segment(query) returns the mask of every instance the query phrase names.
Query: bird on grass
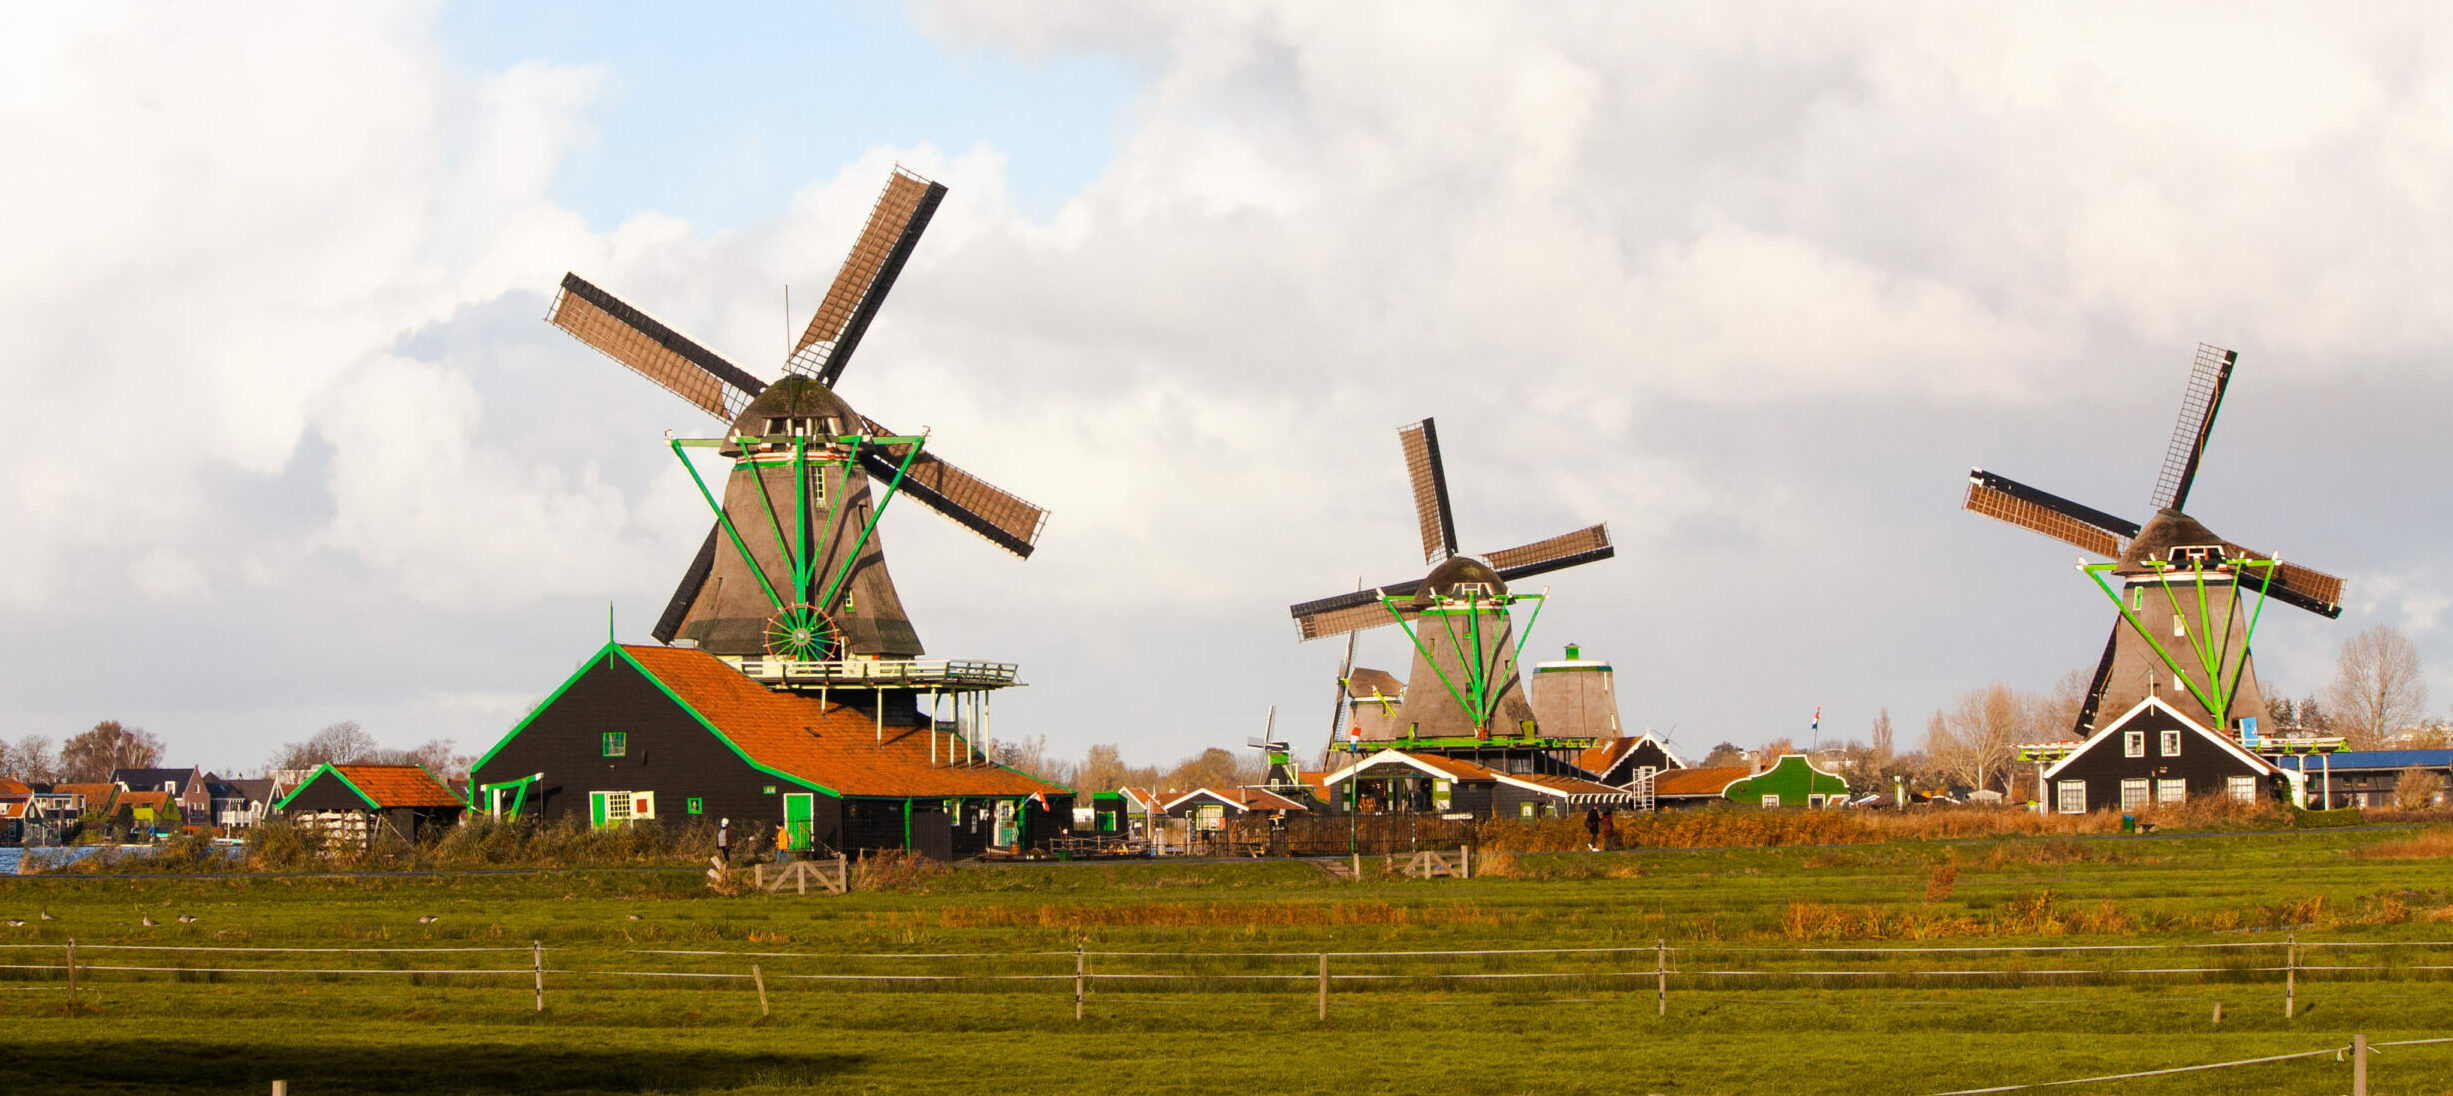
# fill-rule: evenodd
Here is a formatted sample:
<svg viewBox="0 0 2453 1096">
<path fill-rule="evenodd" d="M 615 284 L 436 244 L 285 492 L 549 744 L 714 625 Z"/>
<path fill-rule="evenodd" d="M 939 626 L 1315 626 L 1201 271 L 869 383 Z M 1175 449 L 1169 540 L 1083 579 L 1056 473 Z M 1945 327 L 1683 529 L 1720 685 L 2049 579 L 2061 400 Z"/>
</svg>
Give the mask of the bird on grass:
<svg viewBox="0 0 2453 1096">
<path fill-rule="evenodd" d="M 25 926 L 26 922 L 21 919 L 12 918 L 0 923 L 12 928 Z"/>
<path fill-rule="evenodd" d="M 39 911 L 38 916 L 41 921 L 51 921 L 56 919 L 48 912 L 47 905 Z"/>
<path fill-rule="evenodd" d="M 634 913 L 626 914 L 626 918 L 631 921 L 639 921 L 643 920 L 641 915 Z"/>
<path fill-rule="evenodd" d="M 182 913 L 175 919 L 182 924 L 192 924 L 198 922 L 200 919 L 192 915 Z"/>
<path fill-rule="evenodd" d="M 434 923 L 440 920 L 439 916 L 433 915 L 421 915 L 415 919 L 418 924 L 429 924 Z"/>
<path fill-rule="evenodd" d="M 159 924 L 151 918 L 149 914 L 140 914 L 140 922 L 143 927 L 155 927 Z"/>
</svg>

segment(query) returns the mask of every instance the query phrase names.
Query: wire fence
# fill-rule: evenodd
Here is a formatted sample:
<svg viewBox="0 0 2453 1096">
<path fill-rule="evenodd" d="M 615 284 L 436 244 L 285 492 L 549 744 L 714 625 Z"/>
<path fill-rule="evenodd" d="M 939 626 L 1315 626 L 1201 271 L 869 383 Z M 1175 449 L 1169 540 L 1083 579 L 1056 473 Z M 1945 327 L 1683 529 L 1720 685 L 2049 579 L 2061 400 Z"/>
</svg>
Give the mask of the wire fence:
<svg viewBox="0 0 2453 1096">
<path fill-rule="evenodd" d="M 1895 986 L 1993 988 L 2154 980 L 2273 984 L 2286 1018 L 2298 1011 L 2301 982 L 2312 980 L 2440 980 L 2453 971 L 2453 941 L 2301 941 L 2294 936 L 2280 941 L 2137 944 L 1776 947 L 1669 942 L 1542 948 L 1371 950 L 1204 950 L 1100 949 L 892 952 L 556 947 L 528 945 L 401 947 L 27 943 L 0 944 L 0 979 L 67 981 L 73 1001 L 78 979 L 166 977 L 183 981 L 220 981 L 232 976 L 321 978 L 528 979 L 542 1010 L 549 977 L 567 986 L 594 986 L 605 980 L 716 982 L 767 981 L 949 991 L 1013 988 L 1018 983 L 1070 983 L 1077 1003 L 1095 988 L 1112 992 L 1167 991 L 1265 992 L 1299 986 L 1317 994 L 1323 1019 L 1336 988 L 1462 992 L 1546 983 L 1595 992 L 1652 990 L 1665 1016 L 1672 994 L 1773 986 L 1843 989 Z"/>
</svg>

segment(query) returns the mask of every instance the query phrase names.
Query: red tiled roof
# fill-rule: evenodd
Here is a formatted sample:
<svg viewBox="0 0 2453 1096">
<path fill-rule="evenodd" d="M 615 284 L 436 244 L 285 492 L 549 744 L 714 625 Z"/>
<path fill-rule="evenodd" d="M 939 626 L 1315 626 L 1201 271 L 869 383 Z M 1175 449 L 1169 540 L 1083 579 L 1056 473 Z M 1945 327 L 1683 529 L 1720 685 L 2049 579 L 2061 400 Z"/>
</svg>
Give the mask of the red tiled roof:
<svg viewBox="0 0 2453 1096">
<path fill-rule="evenodd" d="M 24 796 L 31 795 L 33 791 L 30 785 L 23 782 L 7 778 L 0 778 L 0 796 Z"/>
<path fill-rule="evenodd" d="M 349 764 L 331 766 L 365 797 L 370 799 L 381 809 L 408 807 L 442 807 L 463 806 L 463 801 L 421 767 L 414 765 L 383 765 Z"/>
<path fill-rule="evenodd" d="M 1755 774 L 1752 769 L 1743 767 L 1715 767 L 1666 770 L 1655 777 L 1655 794 L 1670 796 L 1714 796 L 1722 794 L 1731 784 Z"/>
<path fill-rule="evenodd" d="M 159 791 L 131 792 L 122 793 L 117 800 L 117 807 L 132 809 L 145 809 L 149 808 L 158 812 L 172 804 L 172 798 L 168 793 Z"/>
<path fill-rule="evenodd" d="M 936 796 L 1070 794 L 1064 787 L 995 764 L 948 765 L 945 759 L 954 748 L 950 735 L 937 740 L 938 761 L 931 763 L 931 732 L 925 727 L 885 727 L 882 743 L 872 717 L 841 704 L 767 688 L 702 649 L 625 645 L 622 650 L 757 763 L 847 796 Z"/>
<path fill-rule="evenodd" d="M 73 794 L 83 796 L 88 810 L 108 805 L 118 790 L 116 784 L 104 783 L 59 783 L 53 785 L 53 794 Z"/>
</svg>

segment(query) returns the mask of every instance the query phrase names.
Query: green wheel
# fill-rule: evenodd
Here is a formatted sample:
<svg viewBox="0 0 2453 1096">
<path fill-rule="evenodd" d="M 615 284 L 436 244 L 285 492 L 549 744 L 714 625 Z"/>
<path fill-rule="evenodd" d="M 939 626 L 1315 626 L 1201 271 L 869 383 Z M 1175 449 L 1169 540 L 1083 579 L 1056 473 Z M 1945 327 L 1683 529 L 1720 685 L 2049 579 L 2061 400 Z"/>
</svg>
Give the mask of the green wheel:
<svg viewBox="0 0 2453 1096">
<path fill-rule="evenodd" d="M 805 604 L 794 604 L 779 611 L 769 620 L 765 633 L 765 647 L 769 654 L 779 658 L 794 661 L 831 661 L 839 656 L 840 634 L 831 620 L 821 609 Z"/>
</svg>

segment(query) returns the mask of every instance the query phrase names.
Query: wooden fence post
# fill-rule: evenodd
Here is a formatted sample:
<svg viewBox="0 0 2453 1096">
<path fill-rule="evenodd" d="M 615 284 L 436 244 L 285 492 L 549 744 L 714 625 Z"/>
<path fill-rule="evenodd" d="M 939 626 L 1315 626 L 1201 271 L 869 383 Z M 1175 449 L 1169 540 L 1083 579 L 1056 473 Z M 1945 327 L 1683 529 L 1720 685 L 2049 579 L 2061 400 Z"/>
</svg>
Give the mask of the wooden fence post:
<svg viewBox="0 0 2453 1096">
<path fill-rule="evenodd" d="M 73 1014 L 77 1002 L 75 939 L 70 937 L 66 946 L 67 980 L 69 1004 Z"/>
<path fill-rule="evenodd" d="M 1328 1018 L 1330 988 L 1329 961 L 1328 953 L 1319 953 L 1318 958 L 1318 1019 L 1324 1023 Z"/>
<path fill-rule="evenodd" d="M 2285 1010 L 2286 1020 L 2295 1016 L 2296 978 L 2296 931 L 2287 938 L 2286 965 L 2286 993 Z"/>
<path fill-rule="evenodd" d="M 2368 1040 L 2364 1034 L 2354 1034 L 2352 1046 L 2352 1096 L 2368 1096 Z"/>
<path fill-rule="evenodd" d="M 1083 1020 L 1086 976 L 1086 945 L 1077 941 L 1077 963 L 1074 982 L 1074 1002 L 1075 1020 Z"/>
<path fill-rule="evenodd" d="M 762 1018 L 771 1015 L 767 993 L 764 985 L 762 971 L 758 964 L 753 964 L 752 969 L 753 980 L 756 988 L 761 1011 Z"/>
<path fill-rule="evenodd" d="M 1666 994 L 1667 984 L 1666 961 L 1666 946 L 1665 937 L 1656 940 L 1657 1016 L 1666 1017 Z"/>
<path fill-rule="evenodd" d="M 1471 876 L 1470 857 L 1470 846 L 1461 844 L 1459 848 L 1459 862 L 1461 877 L 1470 881 Z"/>
<path fill-rule="evenodd" d="M 533 970 L 535 1003 L 535 1011 L 542 1012 L 544 1005 L 545 983 L 541 941 L 532 941 Z"/>
</svg>

